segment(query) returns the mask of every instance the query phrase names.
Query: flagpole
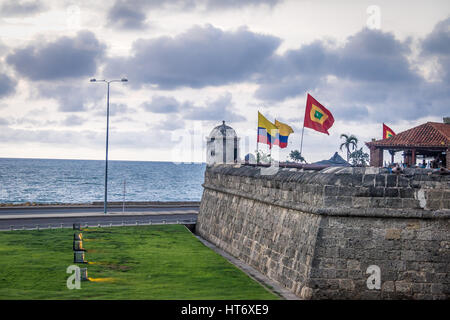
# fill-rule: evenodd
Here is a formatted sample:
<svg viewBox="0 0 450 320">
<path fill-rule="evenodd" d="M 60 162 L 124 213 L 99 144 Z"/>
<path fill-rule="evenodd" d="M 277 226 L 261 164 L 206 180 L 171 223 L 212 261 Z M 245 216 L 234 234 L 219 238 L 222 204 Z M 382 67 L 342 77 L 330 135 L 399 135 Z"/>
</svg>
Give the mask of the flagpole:
<svg viewBox="0 0 450 320">
<path fill-rule="evenodd" d="M 257 137 L 257 141 L 256 156 L 256 164 L 258 164 L 258 160 L 259 146 L 258 138 Z"/>
<path fill-rule="evenodd" d="M 259 163 L 258 159 L 259 147 L 259 143 L 258 139 L 259 135 L 259 127 L 257 127 L 257 137 L 256 146 L 257 144 L 256 153 L 256 165 L 260 164 Z"/>
<path fill-rule="evenodd" d="M 304 121 L 302 131 L 301 141 L 300 152 L 300 156 L 302 156 L 302 151 L 303 141 L 304 131 L 305 123 L 305 119 L 304 117 Z M 306 107 L 305 109 L 305 116 L 306 118 Z M 308 101 L 308 95 L 307 98 L 306 105 Z"/>
<path fill-rule="evenodd" d="M 304 124 L 303 126 L 301 139 L 300 154 L 301 156 L 302 154 L 302 148 L 303 142 L 304 128 Z"/>
</svg>

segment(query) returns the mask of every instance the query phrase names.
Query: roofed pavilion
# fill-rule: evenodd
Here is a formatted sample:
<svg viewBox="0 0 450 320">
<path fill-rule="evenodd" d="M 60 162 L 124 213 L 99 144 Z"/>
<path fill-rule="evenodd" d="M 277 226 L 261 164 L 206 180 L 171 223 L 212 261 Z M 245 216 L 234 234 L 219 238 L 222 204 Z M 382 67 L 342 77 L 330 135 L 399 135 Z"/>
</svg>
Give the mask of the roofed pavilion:
<svg viewBox="0 0 450 320">
<path fill-rule="evenodd" d="M 412 166 L 416 164 L 416 159 L 423 158 L 434 158 L 444 167 L 450 169 L 450 118 L 444 118 L 444 123 L 428 122 L 413 128 L 404 131 L 386 139 L 376 140 L 374 139 L 370 142 L 365 142 L 370 151 L 370 166 L 379 167 L 383 167 L 383 151 L 388 150 L 392 156 L 392 163 L 394 152 L 403 151 L 404 159 L 404 163 L 408 166 Z"/>
</svg>

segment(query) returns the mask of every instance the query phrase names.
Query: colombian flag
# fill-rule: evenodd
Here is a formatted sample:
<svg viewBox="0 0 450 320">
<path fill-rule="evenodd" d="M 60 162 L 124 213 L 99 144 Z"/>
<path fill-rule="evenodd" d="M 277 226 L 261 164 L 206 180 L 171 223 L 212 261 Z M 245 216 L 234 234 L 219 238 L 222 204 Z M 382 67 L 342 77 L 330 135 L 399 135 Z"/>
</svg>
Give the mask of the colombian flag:
<svg viewBox="0 0 450 320">
<path fill-rule="evenodd" d="M 330 111 L 328 110 L 310 95 L 307 95 L 306 109 L 305 111 L 304 126 L 329 135 L 328 130 L 334 123 L 334 119 Z"/>
<path fill-rule="evenodd" d="M 294 132 L 292 128 L 288 125 L 278 121 L 279 120 L 275 120 L 275 125 L 279 130 L 279 135 L 278 133 L 279 140 L 278 144 L 280 148 L 286 148 L 288 143 L 288 135 Z M 274 143 L 275 145 L 277 144 L 275 143 Z"/>
<path fill-rule="evenodd" d="M 259 112 L 258 113 L 258 133 L 257 140 L 258 144 L 259 142 L 267 144 L 271 147 L 274 143 L 277 137 L 278 132 L 278 128 L 272 123 L 268 120 Z"/>
<path fill-rule="evenodd" d="M 383 123 L 383 139 L 386 139 L 390 137 L 395 136 L 395 132 L 390 128 Z"/>
<path fill-rule="evenodd" d="M 288 138 L 289 134 L 294 132 L 292 128 L 288 125 L 283 123 L 276 120 L 274 124 L 268 120 L 258 111 L 258 132 L 257 141 L 262 143 L 269 144 L 270 148 L 274 145 L 277 145 L 281 148 L 286 148 L 288 143 Z"/>
</svg>

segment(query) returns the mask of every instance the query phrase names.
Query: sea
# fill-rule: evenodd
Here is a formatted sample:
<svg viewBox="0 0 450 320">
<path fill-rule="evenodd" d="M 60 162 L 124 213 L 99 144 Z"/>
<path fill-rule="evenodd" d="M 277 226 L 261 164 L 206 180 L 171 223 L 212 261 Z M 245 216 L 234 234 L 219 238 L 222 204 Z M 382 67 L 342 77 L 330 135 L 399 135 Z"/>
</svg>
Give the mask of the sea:
<svg viewBox="0 0 450 320">
<path fill-rule="evenodd" d="M 105 166 L 105 160 L 73 160 L 0 158 L 0 203 L 79 203 L 87 203 L 104 200 Z M 202 163 L 183 163 L 140 161 L 108 161 L 108 201 L 201 201 L 204 174 L 206 165 Z"/>
</svg>

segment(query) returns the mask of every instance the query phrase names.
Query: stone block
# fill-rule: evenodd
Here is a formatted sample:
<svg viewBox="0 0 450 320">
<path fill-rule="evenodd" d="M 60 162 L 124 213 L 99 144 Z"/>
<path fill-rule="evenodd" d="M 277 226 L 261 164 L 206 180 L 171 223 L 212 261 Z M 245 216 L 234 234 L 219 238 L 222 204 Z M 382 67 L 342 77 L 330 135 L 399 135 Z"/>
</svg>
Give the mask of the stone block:
<svg viewBox="0 0 450 320">
<path fill-rule="evenodd" d="M 395 290 L 395 285 L 393 281 L 385 281 L 382 283 L 381 290 L 384 292 L 394 292 Z"/>
<path fill-rule="evenodd" d="M 400 197 L 403 198 L 414 198 L 414 190 L 411 188 L 400 188 L 399 191 Z"/>
<path fill-rule="evenodd" d="M 392 175 L 387 175 L 386 182 L 386 187 L 393 188 L 393 187 L 397 187 L 397 175 L 394 175 L 390 174 Z"/>
<path fill-rule="evenodd" d="M 375 186 L 378 187 L 386 187 L 386 175 L 383 175 L 379 174 L 381 175 L 376 175 L 375 182 Z"/>
<path fill-rule="evenodd" d="M 402 230 L 398 229 L 388 229 L 386 230 L 385 239 L 390 240 L 396 240 L 401 239 L 401 236 Z"/>
<path fill-rule="evenodd" d="M 385 188 L 383 187 L 377 187 L 371 186 L 373 187 L 368 187 L 368 190 L 370 197 L 384 197 L 384 192 Z"/>
<path fill-rule="evenodd" d="M 396 292 L 405 293 L 411 293 L 412 289 L 412 286 L 410 282 L 402 281 L 395 281 L 395 288 Z"/>
<path fill-rule="evenodd" d="M 374 187 L 375 185 L 375 175 L 373 174 L 367 174 L 363 176 L 362 182 L 362 186 L 367 187 Z"/>
</svg>

